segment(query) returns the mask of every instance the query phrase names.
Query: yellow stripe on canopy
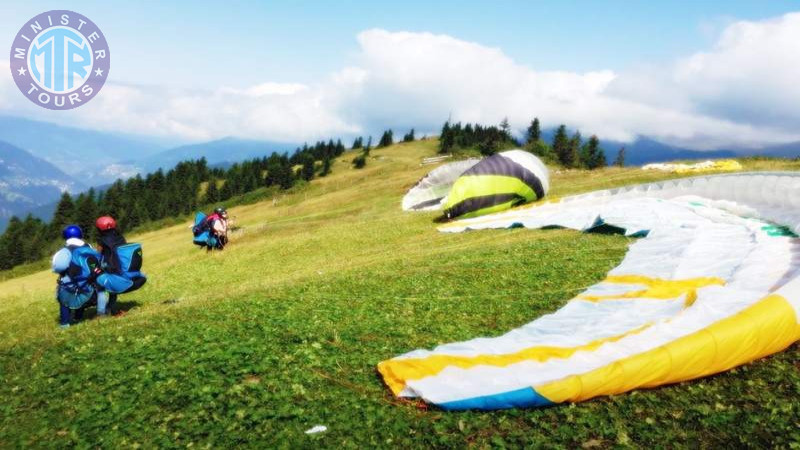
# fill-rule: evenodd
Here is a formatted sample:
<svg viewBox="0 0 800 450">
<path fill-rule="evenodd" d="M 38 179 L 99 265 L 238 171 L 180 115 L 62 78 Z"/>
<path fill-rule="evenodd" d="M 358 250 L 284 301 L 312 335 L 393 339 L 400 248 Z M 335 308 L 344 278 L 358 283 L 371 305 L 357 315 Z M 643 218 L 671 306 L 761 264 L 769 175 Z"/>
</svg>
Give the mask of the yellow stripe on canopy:
<svg viewBox="0 0 800 450">
<path fill-rule="evenodd" d="M 800 338 L 800 329 L 793 306 L 782 296 L 773 293 L 747 308 L 698 331 L 646 352 L 613 362 L 607 365 L 580 375 L 573 375 L 560 380 L 535 386 L 535 391 L 554 403 L 583 401 L 597 396 L 619 394 L 633 389 L 651 387 L 694 379 L 718 373 L 785 349 Z"/>
<path fill-rule="evenodd" d="M 647 286 L 645 289 L 616 294 L 600 295 L 589 295 L 585 294 L 579 295 L 578 299 L 596 302 L 605 300 L 616 299 L 646 298 L 657 299 L 675 299 L 685 294 L 685 306 L 691 306 L 697 298 L 697 289 L 713 285 L 724 285 L 725 281 L 716 277 L 702 277 L 680 280 L 668 280 L 638 275 L 613 275 L 607 277 L 603 282 L 618 284 L 637 284 Z"/>
<path fill-rule="evenodd" d="M 437 374 L 447 367 L 453 366 L 465 369 L 480 365 L 487 365 L 501 367 L 525 361 L 535 361 L 542 362 L 552 358 L 567 358 L 580 351 L 593 351 L 605 343 L 617 341 L 625 337 L 638 333 L 651 326 L 651 324 L 647 324 L 622 334 L 596 340 L 584 345 L 569 347 L 537 346 L 528 348 L 514 353 L 506 354 L 466 356 L 440 355 L 434 355 L 423 358 L 412 358 L 387 360 L 378 364 L 378 369 L 387 384 L 396 396 L 405 388 L 407 381 L 420 379 Z"/>
</svg>

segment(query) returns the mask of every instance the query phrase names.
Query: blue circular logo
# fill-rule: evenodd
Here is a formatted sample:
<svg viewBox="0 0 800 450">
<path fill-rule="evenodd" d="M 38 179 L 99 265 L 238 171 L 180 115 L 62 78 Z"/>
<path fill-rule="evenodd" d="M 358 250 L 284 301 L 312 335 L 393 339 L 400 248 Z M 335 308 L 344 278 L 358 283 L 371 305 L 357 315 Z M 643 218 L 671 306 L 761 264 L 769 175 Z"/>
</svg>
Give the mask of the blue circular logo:
<svg viewBox="0 0 800 450">
<path fill-rule="evenodd" d="M 107 79 L 110 66 L 110 55 L 105 37 L 96 25 L 86 17 L 72 11 L 54 10 L 37 15 L 21 28 L 17 34 L 12 45 L 10 57 L 12 74 L 19 89 L 29 100 L 45 108 L 56 110 L 72 109 L 86 103 L 98 93 Z"/>
</svg>

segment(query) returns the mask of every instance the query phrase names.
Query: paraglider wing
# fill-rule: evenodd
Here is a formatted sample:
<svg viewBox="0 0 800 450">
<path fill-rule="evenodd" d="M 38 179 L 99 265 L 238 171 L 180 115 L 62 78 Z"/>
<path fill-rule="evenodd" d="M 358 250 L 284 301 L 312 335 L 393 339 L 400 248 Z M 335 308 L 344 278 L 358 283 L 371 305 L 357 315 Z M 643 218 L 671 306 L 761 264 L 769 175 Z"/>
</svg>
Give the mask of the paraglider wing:
<svg viewBox="0 0 800 450">
<path fill-rule="evenodd" d="M 603 279 L 566 303 L 562 308 L 499 337 L 442 345 L 432 350 L 417 350 L 380 363 L 378 369 L 389 387 L 397 396 L 418 397 L 446 409 L 491 409 L 540 406 L 577 401 L 693 379 L 718 373 L 785 349 L 800 338 L 800 246 L 800 173 L 745 173 L 703 176 L 594 192 L 526 208 L 451 223 L 439 228 L 446 233 L 471 229 L 556 226 L 589 231 L 605 225 L 628 236 L 647 236 L 632 243 L 623 261 Z"/>
<path fill-rule="evenodd" d="M 516 205 L 543 198 L 549 188 L 549 176 L 545 165 L 534 155 L 525 151 L 516 149 L 499 153 L 486 158 L 466 171 L 455 181 L 444 206 L 447 218 L 472 217 L 511 208 Z"/>
<path fill-rule="evenodd" d="M 404 197 L 402 203 L 402 207 L 404 211 L 428 211 L 440 209 L 445 200 L 453 184 L 460 175 L 480 161 L 480 159 L 469 159 L 465 160 L 453 162 L 439 166 L 417 182 L 408 192 Z"/>
</svg>

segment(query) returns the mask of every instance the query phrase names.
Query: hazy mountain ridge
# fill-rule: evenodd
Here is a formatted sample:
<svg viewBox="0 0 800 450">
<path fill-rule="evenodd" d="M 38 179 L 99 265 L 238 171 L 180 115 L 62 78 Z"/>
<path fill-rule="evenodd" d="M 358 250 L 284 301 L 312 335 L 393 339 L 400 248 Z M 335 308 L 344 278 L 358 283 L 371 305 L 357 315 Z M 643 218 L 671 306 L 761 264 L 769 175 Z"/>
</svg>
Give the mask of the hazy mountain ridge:
<svg viewBox="0 0 800 450">
<path fill-rule="evenodd" d="M 56 200 L 64 191 L 79 192 L 88 187 L 67 175 L 50 163 L 24 150 L 6 142 L 0 141 L 0 225 L 4 226 L 5 222 L 13 215 L 23 215 Z"/>
<path fill-rule="evenodd" d="M 150 172 L 159 168 L 166 170 L 181 161 L 205 157 L 209 165 L 229 164 L 252 158 L 267 156 L 275 152 L 280 153 L 293 151 L 299 144 L 242 139 L 231 137 L 207 142 L 185 145 L 166 150 L 150 156 L 142 160 L 140 164 L 145 168 L 145 172 Z"/>
<path fill-rule="evenodd" d="M 11 116 L 0 116 L 0 139 L 10 144 L 23 149 L 52 164 L 71 176 L 80 179 L 88 186 L 111 182 L 117 177 L 115 171 L 107 168 L 120 165 L 135 166 L 132 162 L 163 150 L 165 146 L 152 139 L 144 137 L 135 137 L 117 133 L 103 132 L 70 127 Z"/>
</svg>

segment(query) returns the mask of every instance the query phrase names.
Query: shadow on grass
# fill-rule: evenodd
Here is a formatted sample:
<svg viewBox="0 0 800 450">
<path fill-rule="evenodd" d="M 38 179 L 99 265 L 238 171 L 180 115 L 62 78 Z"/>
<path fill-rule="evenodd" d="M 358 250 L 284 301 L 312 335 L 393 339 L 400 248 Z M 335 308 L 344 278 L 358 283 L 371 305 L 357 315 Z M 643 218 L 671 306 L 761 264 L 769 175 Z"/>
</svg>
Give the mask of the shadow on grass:
<svg viewBox="0 0 800 450">
<path fill-rule="evenodd" d="M 71 325 L 74 326 L 89 320 L 94 320 L 98 318 L 96 307 L 96 301 L 92 301 L 79 310 L 73 310 L 72 315 Z M 123 316 L 129 311 L 141 305 L 138 301 L 117 301 L 113 309 L 107 317 L 113 318 Z M 59 321 L 58 314 L 56 314 L 54 322 L 58 325 Z"/>
</svg>

